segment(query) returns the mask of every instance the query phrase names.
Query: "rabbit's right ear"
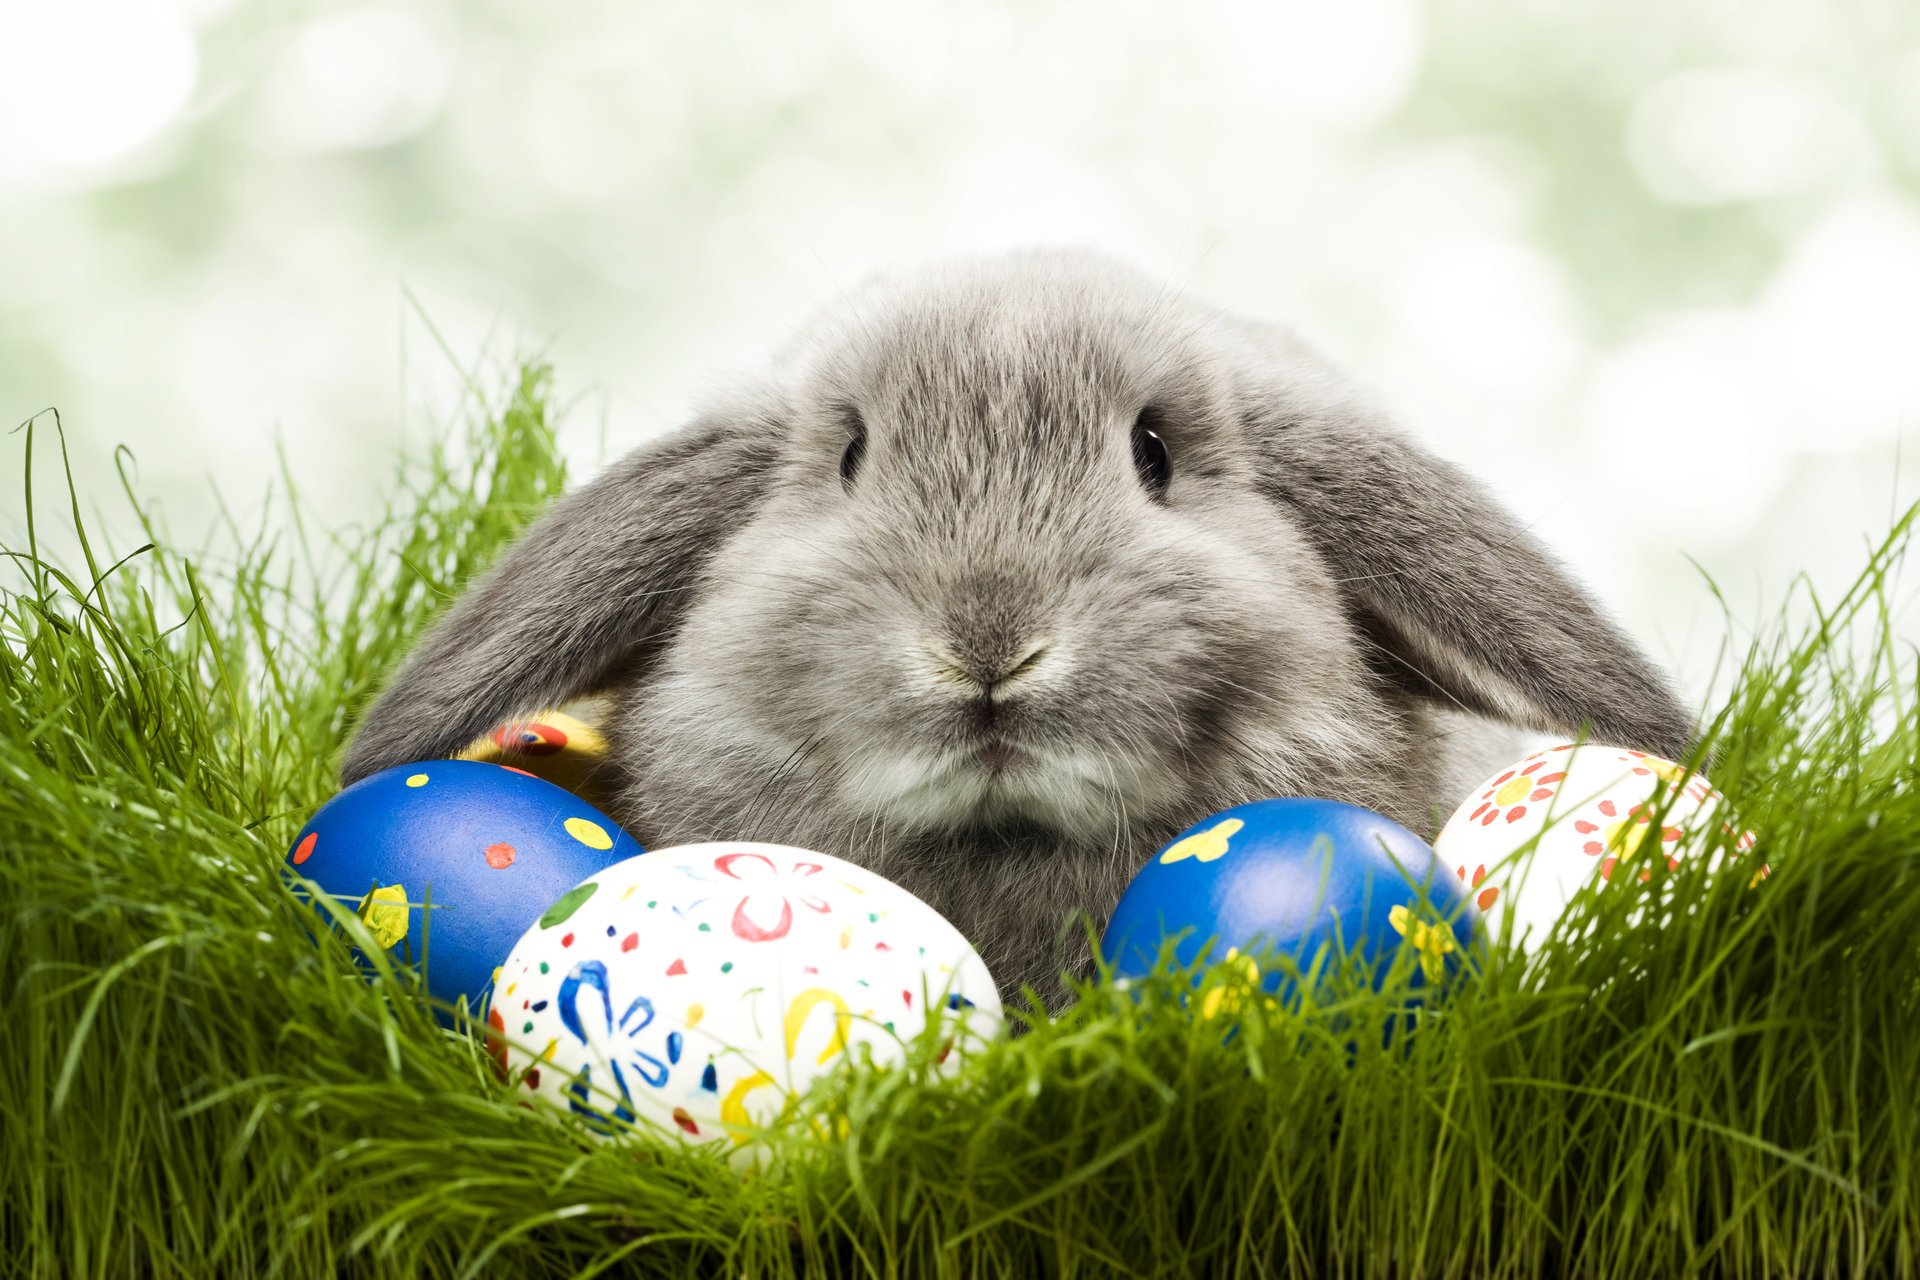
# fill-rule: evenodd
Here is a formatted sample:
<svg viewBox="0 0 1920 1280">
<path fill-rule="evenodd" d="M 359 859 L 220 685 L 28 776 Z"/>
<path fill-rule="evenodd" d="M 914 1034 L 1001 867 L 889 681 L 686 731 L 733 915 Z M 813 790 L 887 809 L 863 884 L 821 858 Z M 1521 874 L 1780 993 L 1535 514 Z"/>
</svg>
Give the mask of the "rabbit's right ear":
<svg viewBox="0 0 1920 1280">
<path fill-rule="evenodd" d="M 1260 344 L 1261 372 L 1251 376 L 1245 415 L 1258 454 L 1257 488 L 1290 511 L 1335 575 L 1351 618 L 1389 674 L 1410 692 L 1522 726 L 1564 735 L 1588 732 L 1601 741 L 1683 759 L 1692 739 L 1692 720 L 1663 675 L 1545 548 L 1471 477 L 1413 443 L 1376 411 L 1351 396 L 1324 363 L 1280 329 L 1248 325 L 1245 330 Z"/>
<path fill-rule="evenodd" d="M 755 510 L 780 454 L 785 427 L 768 412 L 716 413 L 628 455 L 545 512 L 432 626 L 360 723 L 341 767 L 343 784 L 402 763 L 447 757 L 502 720 L 552 706 L 604 686 L 630 667 L 643 650 L 675 627 L 714 550 Z"/>
</svg>

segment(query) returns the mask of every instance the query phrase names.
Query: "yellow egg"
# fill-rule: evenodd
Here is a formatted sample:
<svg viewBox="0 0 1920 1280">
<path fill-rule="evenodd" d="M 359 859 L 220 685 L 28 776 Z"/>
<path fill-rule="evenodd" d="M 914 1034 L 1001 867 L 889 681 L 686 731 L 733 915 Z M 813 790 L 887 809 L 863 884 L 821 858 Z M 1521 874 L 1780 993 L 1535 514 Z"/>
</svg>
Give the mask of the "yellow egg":
<svg viewBox="0 0 1920 1280">
<path fill-rule="evenodd" d="M 606 799 L 603 765 L 608 751 L 607 740 L 593 724 L 556 709 L 502 724 L 469 745 L 456 758 L 499 764 L 519 769 L 560 786 L 598 806 Z"/>
</svg>

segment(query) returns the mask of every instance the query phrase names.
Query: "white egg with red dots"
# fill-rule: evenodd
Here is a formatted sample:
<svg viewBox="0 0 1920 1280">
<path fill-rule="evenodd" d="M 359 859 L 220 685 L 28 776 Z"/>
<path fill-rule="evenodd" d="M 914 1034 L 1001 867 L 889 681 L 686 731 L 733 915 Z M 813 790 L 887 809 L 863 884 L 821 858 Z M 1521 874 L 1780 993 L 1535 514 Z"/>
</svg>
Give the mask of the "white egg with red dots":
<svg viewBox="0 0 1920 1280">
<path fill-rule="evenodd" d="M 814 1078 L 850 1060 L 898 1061 L 918 1036 L 938 1036 L 938 1063 L 951 1069 L 974 1044 L 999 1032 L 1002 1015 L 994 981 L 971 944 L 931 907 L 883 877 L 844 860 L 802 849 L 766 843 L 715 842 L 662 849 L 609 866 L 556 900 L 521 938 L 501 968 L 488 1018 L 497 1060 L 522 1088 L 582 1117 L 590 1130 L 607 1137 L 641 1125 L 698 1144 L 718 1141 L 731 1150 L 780 1117 Z"/>
<path fill-rule="evenodd" d="M 1594 743 L 1558 745 L 1536 752 L 1501 770 L 1476 787 L 1443 828 L 1433 847 L 1446 869 L 1467 886 L 1498 936 L 1504 922 L 1510 938 L 1542 938 L 1581 891 L 1632 875 L 1644 882 L 1660 868 L 1677 869 L 1689 849 L 1702 848 L 1717 827 L 1730 840 L 1735 854 L 1745 854 L 1755 843 L 1754 833 L 1737 829 L 1722 796 L 1700 775 L 1675 762 L 1643 752 Z M 1767 873 L 1756 861 L 1749 874 L 1756 881 Z"/>
</svg>

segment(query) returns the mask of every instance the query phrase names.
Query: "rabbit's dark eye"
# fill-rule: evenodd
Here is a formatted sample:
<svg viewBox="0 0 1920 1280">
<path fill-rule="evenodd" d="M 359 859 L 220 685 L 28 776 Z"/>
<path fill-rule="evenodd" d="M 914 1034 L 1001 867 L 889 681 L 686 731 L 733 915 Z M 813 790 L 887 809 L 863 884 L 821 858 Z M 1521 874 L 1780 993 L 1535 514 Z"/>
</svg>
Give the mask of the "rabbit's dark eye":
<svg viewBox="0 0 1920 1280">
<path fill-rule="evenodd" d="M 863 460 L 866 444 L 866 432 L 864 423 L 856 412 L 850 410 L 848 416 L 853 434 L 842 455 L 839 470 L 844 485 L 851 486 Z"/>
<path fill-rule="evenodd" d="M 1151 408 L 1141 411 L 1132 431 L 1132 457 L 1141 483 L 1155 498 L 1164 497 L 1171 480 L 1171 465 L 1168 451 L 1159 431 L 1160 419 L 1157 411 Z"/>
</svg>

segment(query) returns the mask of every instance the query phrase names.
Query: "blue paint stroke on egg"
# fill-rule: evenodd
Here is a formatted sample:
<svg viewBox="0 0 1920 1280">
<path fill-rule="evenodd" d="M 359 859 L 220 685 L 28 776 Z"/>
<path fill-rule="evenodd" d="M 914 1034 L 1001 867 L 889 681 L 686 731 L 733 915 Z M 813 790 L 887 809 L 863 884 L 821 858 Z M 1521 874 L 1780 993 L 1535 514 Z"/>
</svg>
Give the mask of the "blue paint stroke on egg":
<svg viewBox="0 0 1920 1280">
<path fill-rule="evenodd" d="M 612 1025 L 611 999 L 607 984 L 607 969 L 603 962 L 596 960 L 578 962 L 562 981 L 559 991 L 561 1022 L 583 1044 L 589 1043 L 589 1037 L 581 1021 L 577 1005 L 580 989 L 584 986 L 591 987 L 600 995 L 603 1008 L 603 1030 L 610 1032 Z"/>
</svg>

